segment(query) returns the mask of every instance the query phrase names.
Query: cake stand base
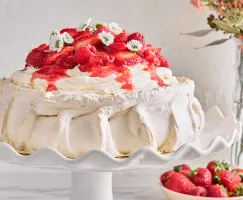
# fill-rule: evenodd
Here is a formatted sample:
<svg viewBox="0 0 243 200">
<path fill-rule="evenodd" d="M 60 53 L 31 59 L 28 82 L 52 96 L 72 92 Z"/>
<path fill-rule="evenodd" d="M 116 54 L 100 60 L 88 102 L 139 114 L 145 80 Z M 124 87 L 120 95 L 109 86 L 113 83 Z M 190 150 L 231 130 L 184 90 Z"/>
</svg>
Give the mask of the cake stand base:
<svg viewBox="0 0 243 200">
<path fill-rule="evenodd" d="M 80 199 L 89 200 L 113 200 L 112 187 L 112 172 L 72 172 L 71 179 L 72 177 L 71 196 L 71 200 L 82 200 Z"/>
</svg>

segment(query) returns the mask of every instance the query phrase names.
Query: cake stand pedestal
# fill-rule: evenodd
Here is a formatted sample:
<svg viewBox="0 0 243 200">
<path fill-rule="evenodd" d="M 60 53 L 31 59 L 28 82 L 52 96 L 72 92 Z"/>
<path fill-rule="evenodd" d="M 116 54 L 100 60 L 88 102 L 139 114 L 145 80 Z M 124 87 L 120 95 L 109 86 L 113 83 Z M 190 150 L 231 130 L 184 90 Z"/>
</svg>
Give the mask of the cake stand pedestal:
<svg viewBox="0 0 243 200">
<path fill-rule="evenodd" d="M 79 200 L 83 199 L 90 200 L 111 200 L 113 199 L 112 190 L 112 172 L 72 172 L 71 179 L 72 177 L 71 196 L 71 200 Z"/>
<path fill-rule="evenodd" d="M 198 141 L 194 144 L 187 143 L 181 146 L 176 152 L 164 155 L 150 148 L 143 148 L 134 153 L 132 156 L 125 158 L 115 158 L 106 152 L 101 150 L 93 150 L 86 153 L 78 159 L 68 159 L 54 149 L 50 148 L 44 148 L 39 150 L 28 156 L 21 155 L 17 152 L 8 144 L 0 142 L 0 161 L 38 168 L 61 169 L 70 171 L 72 180 L 71 196 L 71 200 L 113 200 L 112 189 L 112 172 L 119 171 L 123 171 L 157 169 L 189 162 L 190 161 L 212 154 L 225 151 L 241 139 L 241 132 L 242 128 L 241 123 L 236 121 L 234 116 L 224 117 L 217 107 L 213 107 L 205 116 L 206 120 L 206 125 Z"/>
</svg>

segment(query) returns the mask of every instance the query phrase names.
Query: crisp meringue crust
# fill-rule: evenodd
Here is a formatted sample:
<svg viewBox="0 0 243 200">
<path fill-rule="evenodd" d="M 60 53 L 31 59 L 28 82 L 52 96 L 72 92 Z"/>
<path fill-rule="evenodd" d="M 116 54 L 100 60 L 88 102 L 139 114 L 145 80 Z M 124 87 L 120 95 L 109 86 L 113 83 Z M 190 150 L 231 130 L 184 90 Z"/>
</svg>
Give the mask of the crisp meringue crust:
<svg viewBox="0 0 243 200">
<path fill-rule="evenodd" d="M 102 149 L 108 152 L 115 157 L 128 156 L 143 147 L 150 147 L 161 152 L 170 152 L 175 151 L 178 147 L 186 142 L 194 142 L 199 135 L 204 125 L 204 114 L 198 101 L 194 96 L 194 82 L 185 78 L 178 78 L 178 83 L 165 87 L 159 87 L 151 89 L 144 89 L 139 91 L 111 94 L 90 93 L 78 91 L 56 91 L 52 93 L 21 86 L 12 83 L 13 80 L 3 80 L 0 86 L 0 140 L 11 144 L 14 148 L 20 152 L 29 154 L 42 147 L 51 147 L 56 149 L 67 157 L 76 158 L 88 151 L 94 149 Z"/>
</svg>

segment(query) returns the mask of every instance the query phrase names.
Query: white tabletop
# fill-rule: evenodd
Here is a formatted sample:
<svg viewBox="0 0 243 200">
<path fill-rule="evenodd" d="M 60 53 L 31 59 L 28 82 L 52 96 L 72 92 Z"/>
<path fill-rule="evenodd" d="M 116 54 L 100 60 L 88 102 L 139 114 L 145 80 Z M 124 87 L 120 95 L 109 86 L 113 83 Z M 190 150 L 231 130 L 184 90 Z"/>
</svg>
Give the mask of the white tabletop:
<svg viewBox="0 0 243 200">
<path fill-rule="evenodd" d="M 0 200 L 11 200 L 15 199 L 22 200 L 69 200 L 70 186 L 71 181 L 69 172 L 43 169 L 36 169 L 4 163 L 0 161 Z M 114 200 L 169 200 L 164 195 L 157 183 L 158 178 L 162 172 L 169 169 L 165 169 L 163 170 L 155 170 L 135 172 L 117 173 L 113 174 L 113 186 Z M 211 160 L 229 160 L 229 151 L 227 151 L 222 153 L 222 152 L 199 159 L 189 163 L 192 167 L 204 166 Z"/>
<path fill-rule="evenodd" d="M 37 169 L 33 169 L 26 167 L 18 166 L 7 164 L 0 162 L 0 199 L 3 200 L 17 199 L 22 200 L 69 200 L 70 184 L 70 172 L 47 170 Z M 163 193 L 157 185 L 157 179 L 160 173 L 159 171 L 151 171 L 149 172 L 142 172 L 134 174 L 132 173 L 120 174 L 122 173 L 115 173 L 113 177 L 113 186 L 114 200 L 168 200 L 164 197 Z"/>
</svg>

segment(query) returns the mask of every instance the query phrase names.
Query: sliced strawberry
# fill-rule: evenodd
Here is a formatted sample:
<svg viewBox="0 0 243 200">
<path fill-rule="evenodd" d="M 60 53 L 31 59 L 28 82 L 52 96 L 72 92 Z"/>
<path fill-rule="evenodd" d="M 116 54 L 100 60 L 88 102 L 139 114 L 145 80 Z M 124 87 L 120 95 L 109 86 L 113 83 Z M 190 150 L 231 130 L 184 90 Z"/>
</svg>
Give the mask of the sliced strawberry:
<svg viewBox="0 0 243 200">
<path fill-rule="evenodd" d="M 66 46 L 60 51 L 62 52 L 53 52 L 49 53 L 46 59 L 45 65 L 46 64 L 54 64 L 57 60 L 58 59 L 59 59 L 68 55 L 72 55 L 74 51 L 74 48 L 71 46 Z"/>
<path fill-rule="evenodd" d="M 37 48 L 33 49 L 28 55 L 26 59 L 26 64 L 29 65 L 34 66 L 32 67 L 40 68 L 41 66 L 44 62 L 48 54 L 48 53 L 44 51 L 46 50 L 41 48 L 43 47 Z"/>
<path fill-rule="evenodd" d="M 57 60 L 55 64 L 57 66 L 62 66 L 68 69 L 73 69 L 76 65 L 77 67 L 78 63 L 75 56 L 73 55 L 67 55 L 63 57 L 61 57 L 58 59 Z"/>
<path fill-rule="evenodd" d="M 95 45 L 93 46 L 100 44 L 100 40 L 97 35 L 91 35 L 93 36 L 88 36 L 83 38 L 77 39 L 73 44 L 74 47 L 76 51 L 82 46 L 87 45 L 85 44 Z"/>
<path fill-rule="evenodd" d="M 121 43 L 119 42 L 127 43 L 128 39 L 129 33 L 128 33 L 125 31 L 123 31 L 123 32 L 115 36 L 114 41 L 116 43 Z"/>
<path fill-rule="evenodd" d="M 117 65 L 124 65 L 129 66 L 138 64 L 141 60 L 141 59 L 137 54 L 127 51 L 123 51 L 119 52 L 115 54 L 115 59 L 116 57 L 115 61 Z"/>
<path fill-rule="evenodd" d="M 104 32 L 108 32 L 113 34 L 113 33 L 108 27 L 104 26 L 100 26 L 96 31 L 96 34 L 98 34 L 104 31 Z"/>
<path fill-rule="evenodd" d="M 77 36 L 79 32 L 74 28 L 67 28 L 63 29 L 59 32 L 62 33 L 67 32 L 69 34 L 73 37 Z"/>
<path fill-rule="evenodd" d="M 42 44 L 38 47 L 36 48 L 46 50 L 50 47 L 47 45 L 47 44 Z"/>
<path fill-rule="evenodd" d="M 126 51 L 127 49 L 127 45 L 126 47 L 125 43 L 121 43 L 121 42 L 119 43 L 113 43 L 108 46 L 104 46 L 104 48 L 107 52 L 112 53 L 118 52 L 121 51 Z"/>
<path fill-rule="evenodd" d="M 78 34 L 73 38 L 76 40 L 81 39 L 79 38 L 89 37 L 93 34 L 88 30 L 84 30 L 86 31 L 82 31 L 78 32 Z"/>
<path fill-rule="evenodd" d="M 108 63 L 112 63 L 113 62 L 115 58 L 111 55 L 106 54 L 108 53 L 102 52 L 98 52 L 100 53 L 96 55 L 91 57 L 89 63 L 90 66 L 104 66 L 108 64 Z"/>
<path fill-rule="evenodd" d="M 135 40 L 139 41 L 140 42 L 144 45 L 145 45 L 145 40 L 144 36 L 140 33 L 139 32 L 135 32 L 135 33 L 130 34 L 128 38 L 128 41 Z"/>
<path fill-rule="evenodd" d="M 88 47 L 89 46 L 81 46 L 76 52 L 76 59 L 79 64 L 84 64 L 88 62 L 91 56 L 91 52 Z"/>
</svg>

